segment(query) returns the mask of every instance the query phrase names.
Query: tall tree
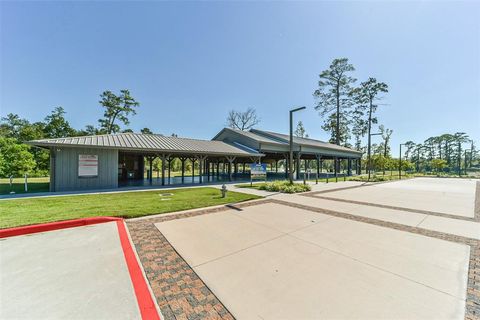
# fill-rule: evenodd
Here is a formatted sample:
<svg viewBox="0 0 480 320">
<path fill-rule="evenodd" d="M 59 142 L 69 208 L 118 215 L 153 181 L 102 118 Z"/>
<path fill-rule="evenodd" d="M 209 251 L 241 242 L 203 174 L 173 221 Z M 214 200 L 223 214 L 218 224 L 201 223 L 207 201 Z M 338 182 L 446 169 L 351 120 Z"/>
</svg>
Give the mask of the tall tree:
<svg viewBox="0 0 480 320">
<path fill-rule="evenodd" d="M 368 123 L 366 119 L 364 119 L 364 115 L 362 111 L 356 108 L 352 113 L 352 133 L 354 137 L 355 141 L 354 142 L 355 149 L 359 151 L 363 149 L 361 145 L 362 141 L 361 139 L 366 135 L 368 128 Z M 375 117 L 372 121 L 373 123 L 377 123 L 377 121 Z"/>
<path fill-rule="evenodd" d="M 125 125 L 130 124 L 129 118 L 129 114 L 136 115 L 136 108 L 140 105 L 130 94 L 129 90 L 124 89 L 120 91 L 120 95 L 116 95 L 110 91 L 105 91 L 100 95 L 101 99 L 99 102 L 104 109 L 105 107 L 104 118 L 98 120 L 99 122 L 101 130 L 108 134 L 112 133 L 116 133 L 120 131 L 120 127 L 117 123 L 118 120 Z"/>
<path fill-rule="evenodd" d="M 370 170 L 371 144 L 371 129 L 374 117 L 374 114 L 378 107 L 377 101 L 381 99 L 381 93 L 388 93 L 388 85 L 382 82 L 378 82 L 375 78 L 370 78 L 366 81 L 361 83 L 359 87 L 354 89 L 352 92 L 352 96 L 354 96 L 357 104 L 356 108 L 358 112 L 367 113 L 367 132 L 368 136 L 367 157 L 367 163 L 369 175 L 370 178 Z"/>
<path fill-rule="evenodd" d="M 347 58 L 334 59 L 328 69 L 321 72 L 319 76 L 318 88 L 314 91 L 313 95 L 317 101 L 316 109 L 324 119 L 324 125 L 321 127 L 330 129 L 331 135 L 330 141 L 338 145 L 345 143 L 348 136 L 348 126 L 345 125 L 349 118 L 349 110 L 352 105 L 351 93 L 351 85 L 357 80 L 349 75 L 355 70 L 353 65 L 349 63 Z M 342 129 L 347 131 L 342 133 Z"/>
<path fill-rule="evenodd" d="M 23 174 L 31 172 L 35 167 L 35 162 L 32 155 L 29 151 L 29 147 L 25 144 L 19 144 L 15 138 L 0 137 L 0 153 L 2 156 L 2 167 L 0 171 L 2 171 L 4 177 L 8 177 L 12 176 L 17 177 L 22 176 Z"/>
<path fill-rule="evenodd" d="M 386 128 L 385 127 L 384 125 L 380 125 L 379 128 L 383 141 L 383 155 L 385 159 L 388 159 L 390 156 L 390 148 L 389 144 L 391 136 L 394 130 Z M 383 174 L 385 174 L 385 168 L 384 166 Z"/>
<path fill-rule="evenodd" d="M 302 121 L 299 121 L 296 128 L 294 133 L 295 135 L 295 136 L 303 138 L 308 138 L 308 134 L 307 134 Z"/>
<path fill-rule="evenodd" d="M 66 113 L 62 107 L 56 107 L 51 113 L 50 115 L 46 116 L 44 120 L 45 122 L 44 132 L 46 138 L 53 138 L 68 137 L 76 135 L 76 130 L 71 127 L 69 123 L 65 118 L 65 113 Z"/>
<path fill-rule="evenodd" d="M 388 158 L 390 153 L 390 147 L 389 145 L 392 133 L 393 133 L 393 130 L 391 129 L 385 128 L 385 126 L 380 124 L 379 129 L 383 140 L 384 150 L 383 154 L 385 158 Z"/>
<path fill-rule="evenodd" d="M 20 139 L 20 133 L 23 127 L 24 127 L 30 123 L 25 119 L 20 118 L 17 114 L 9 113 L 6 117 L 2 117 L 1 119 L 0 126 L 0 132 L 1 136 L 13 138 Z"/>
<path fill-rule="evenodd" d="M 458 171 L 460 175 L 461 167 L 462 145 L 462 144 L 468 142 L 469 142 L 469 138 L 467 134 L 463 132 L 457 132 L 453 135 L 454 139 L 454 140 L 457 145 L 457 161 Z"/>
<path fill-rule="evenodd" d="M 244 131 L 252 128 L 257 125 L 261 121 L 257 115 L 256 110 L 252 108 L 248 108 L 245 112 L 241 112 L 233 110 L 230 111 L 227 117 L 227 126 L 233 129 L 236 129 Z"/>
<path fill-rule="evenodd" d="M 143 128 L 139 131 L 143 134 L 153 134 L 153 133 L 149 128 L 145 127 L 146 128 Z"/>
</svg>

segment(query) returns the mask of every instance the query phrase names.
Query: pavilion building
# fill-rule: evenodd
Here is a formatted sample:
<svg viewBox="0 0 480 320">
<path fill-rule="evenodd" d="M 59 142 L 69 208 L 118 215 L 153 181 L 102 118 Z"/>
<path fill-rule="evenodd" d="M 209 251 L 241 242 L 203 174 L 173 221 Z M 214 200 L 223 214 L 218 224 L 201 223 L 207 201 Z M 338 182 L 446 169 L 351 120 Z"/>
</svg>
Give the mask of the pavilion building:
<svg viewBox="0 0 480 320">
<path fill-rule="evenodd" d="M 140 186 L 206 183 L 228 181 L 250 180 L 249 163 L 266 163 L 268 166 L 267 179 L 284 179 L 288 177 L 289 135 L 254 129 L 244 131 L 224 128 L 211 140 L 204 140 L 174 137 L 151 134 L 126 133 L 47 139 L 28 141 L 30 145 L 50 150 L 50 191 L 110 189 L 128 186 Z M 320 178 L 330 174 L 323 171 L 324 161 L 336 162 L 340 165 L 333 165 L 333 175 L 351 175 L 359 172 L 362 153 L 352 149 L 313 139 L 294 137 L 293 142 L 294 164 L 294 179 Z M 171 163 L 177 157 L 181 164 L 181 175 L 173 177 L 171 173 Z M 152 164 L 155 158 L 161 159 L 161 168 L 154 177 Z M 187 177 L 186 173 L 186 162 L 191 164 L 193 169 Z"/>
</svg>

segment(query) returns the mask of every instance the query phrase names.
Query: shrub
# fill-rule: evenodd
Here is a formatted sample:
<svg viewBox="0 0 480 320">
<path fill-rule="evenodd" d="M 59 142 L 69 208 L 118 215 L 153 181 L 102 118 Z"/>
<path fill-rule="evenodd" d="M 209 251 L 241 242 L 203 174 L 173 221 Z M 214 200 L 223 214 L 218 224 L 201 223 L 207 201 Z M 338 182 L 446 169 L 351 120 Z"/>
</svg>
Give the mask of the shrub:
<svg viewBox="0 0 480 320">
<path fill-rule="evenodd" d="M 258 187 L 260 188 L 258 189 L 272 192 L 295 193 L 310 191 L 311 190 L 311 186 L 307 184 L 293 183 L 291 185 L 289 181 L 275 181 L 273 182 L 268 182 L 263 184 Z"/>
</svg>

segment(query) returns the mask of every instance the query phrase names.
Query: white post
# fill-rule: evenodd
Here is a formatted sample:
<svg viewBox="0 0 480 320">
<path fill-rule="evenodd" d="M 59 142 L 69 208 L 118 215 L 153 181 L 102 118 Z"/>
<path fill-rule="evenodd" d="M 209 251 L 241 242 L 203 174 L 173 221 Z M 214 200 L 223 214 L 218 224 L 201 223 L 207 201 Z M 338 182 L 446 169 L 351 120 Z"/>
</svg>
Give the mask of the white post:
<svg viewBox="0 0 480 320">
<path fill-rule="evenodd" d="M 28 192 L 28 184 L 27 177 L 27 173 L 25 173 L 25 192 Z"/>
<path fill-rule="evenodd" d="M 10 188 L 10 194 L 14 194 L 15 193 L 12 188 L 13 184 L 13 176 L 12 174 L 9 178 Z"/>
</svg>

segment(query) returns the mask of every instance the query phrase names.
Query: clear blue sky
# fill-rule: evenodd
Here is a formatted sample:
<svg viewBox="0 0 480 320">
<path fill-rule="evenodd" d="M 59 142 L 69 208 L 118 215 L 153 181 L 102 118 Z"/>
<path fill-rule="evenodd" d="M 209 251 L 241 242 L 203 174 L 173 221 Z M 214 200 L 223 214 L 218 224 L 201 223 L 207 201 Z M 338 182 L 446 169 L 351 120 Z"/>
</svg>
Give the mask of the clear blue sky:
<svg viewBox="0 0 480 320">
<path fill-rule="evenodd" d="M 16 113 L 33 121 L 40 120 L 56 106 L 63 106 L 72 125 L 77 128 L 96 123 L 102 112 L 98 104 L 98 94 L 107 89 L 114 91 L 127 87 L 141 104 L 137 116 L 132 118 L 131 128 L 136 131 L 143 127 L 148 127 L 159 133 L 210 139 L 224 126 L 228 109 L 256 108 L 262 121 L 259 127 L 269 130 L 288 132 L 288 109 L 304 104 L 308 110 L 298 114 L 311 137 L 327 140 L 329 135 L 321 130 L 321 119 L 315 111 L 312 93 L 316 87 L 318 75 L 335 57 L 348 57 L 357 69 L 355 76 L 362 81 L 371 76 L 389 84 L 390 90 L 378 115 L 381 123 L 393 130 L 393 151 L 397 152 L 399 143 L 408 140 L 421 141 L 430 136 L 448 132 L 465 131 L 480 143 L 480 3 L 470 2 L 259 2 L 1 2 L 1 86 L 0 114 Z"/>
</svg>

